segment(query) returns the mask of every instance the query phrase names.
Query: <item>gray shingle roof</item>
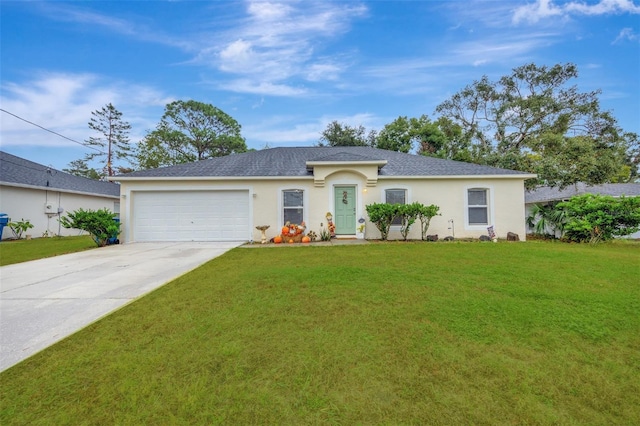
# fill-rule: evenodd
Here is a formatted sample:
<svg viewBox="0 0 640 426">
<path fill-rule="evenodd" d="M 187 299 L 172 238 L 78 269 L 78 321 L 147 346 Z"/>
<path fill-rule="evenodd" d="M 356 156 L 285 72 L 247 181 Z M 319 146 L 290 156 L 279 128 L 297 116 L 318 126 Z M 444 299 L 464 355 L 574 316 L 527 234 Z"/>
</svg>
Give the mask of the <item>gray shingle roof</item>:
<svg viewBox="0 0 640 426">
<path fill-rule="evenodd" d="M 203 160 L 197 162 L 135 172 L 123 175 L 122 177 L 250 177 L 286 177 L 311 176 L 311 172 L 307 170 L 306 161 L 377 161 L 386 160 L 387 164 L 381 167 L 379 175 L 391 177 L 396 176 L 435 176 L 486 175 L 528 175 L 528 173 L 436 158 L 402 153 L 366 147 L 281 147 Z"/>
<path fill-rule="evenodd" d="M 0 150 L 0 183 L 19 185 L 25 185 L 47 189 L 52 189 L 98 195 L 119 197 L 120 189 L 120 185 L 109 182 L 94 180 L 72 175 L 10 154 Z"/>
<path fill-rule="evenodd" d="M 569 186 L 560 190 L 554 187 L 542 187 L 529 191 L 525 192 L 525 203 L 542 203 L 552 201 L 568 199 L 575 195 L 592 194 L 607 195 L 617 197 L 624 195 L 627 196 L 640 196 L 640 183 L 603 184 L 599 185 L 589 186 L 583 183 Z"/>
</svg>

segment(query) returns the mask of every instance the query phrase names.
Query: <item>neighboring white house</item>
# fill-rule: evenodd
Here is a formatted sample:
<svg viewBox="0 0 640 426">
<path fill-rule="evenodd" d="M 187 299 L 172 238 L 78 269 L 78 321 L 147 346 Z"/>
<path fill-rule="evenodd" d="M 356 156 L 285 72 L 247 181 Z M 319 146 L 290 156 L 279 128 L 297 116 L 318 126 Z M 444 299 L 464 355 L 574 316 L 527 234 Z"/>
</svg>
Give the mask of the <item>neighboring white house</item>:
<svg viewBox="0 0 640 426">
<path fill-rule="evenodd" d="M 561 189 L 553 187 L 542 187 L 526 192 L 525 196 L 526 210 L 527 217 L 530 215 L 534 205 L 539 204 L 545 205 L 554 202 L 566 201 L 574 196 L 586 194 L 593 194 L 617 197 L 624 196 L 640 196 L 640 183 L 610 183 L 590 186 L 583 183 L 578 183 Z M 640 239 L 640 232 L 637 232 L 624 238 Z M 527 232 L 532 234 L 533 230 L 529 228 Z"/>
<path fill-rule="evenodd" d="M 119 213 L 119 185 L 110 182 L 98 181 L 76 176 L 0 151 L 0 213 L 5 213 L 14 221 L 27 220 L 35 227 L 25 233 L 39 238 L 44 235 L 78 235 L 80 231 L 61 227 L 59 223 L 60 216 L 80 208 L 94 210 L 106 208 L 116 213 Z M 1 238 L 13 238 L 12 231 L 5 226 Z"/>
<path fill-rule="evenodd" d="M 514 232 L 525 238 L 524 180 L 536 176 L 527 173 L 366 147 L 299 147 L 268 149 L 122 175 L 111 178 L 121 183 L 121 242 L 159 241 L 251 241 L 261 239 L 256 226 L 269 225 L 268 238 L 275 236 L 287 220 L 293 223 L 306 222 L 308 231 L 318 231 L 327 225 L 326 213 L 331 213 L 335 224 L 337 237 L 376 239 L 381 235 L 367 217 L 366 205 L 382 202 L 435 204 L 440 207 L 441 216 L 433 217 L 428 233 L 459 238 L 476 238 L 487 233 L 487 226 L 493 226 L 499 238 L 506 238 L 507 232 Z M 420 240 L 420 225 L 416 222 L 408 237 Z M 399 226 L 392 226 L 389 239 L 400 238 Z"/>
</svg>

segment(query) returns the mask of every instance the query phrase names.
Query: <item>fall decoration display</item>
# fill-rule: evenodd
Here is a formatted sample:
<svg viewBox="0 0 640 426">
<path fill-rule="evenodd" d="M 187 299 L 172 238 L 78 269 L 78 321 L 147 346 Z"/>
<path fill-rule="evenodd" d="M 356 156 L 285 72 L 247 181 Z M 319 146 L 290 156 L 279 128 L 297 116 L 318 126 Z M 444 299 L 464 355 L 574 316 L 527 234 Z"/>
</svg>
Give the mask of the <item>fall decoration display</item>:
<svg viewBox="0 0 640 426">
<path fill-rule="evenodd" d="M 304 233 L 306 229 L 306 225 L 304 221 L 299 224 L 293 224 L 287 221 L 281 229 L 281 234 L 279 237 L 281 242 L 294 243 L 298 243 L 302 242 L 303 237 L 305 237 Z M 276 242 L 275 237 L 273 242 Z"/>
</svg>

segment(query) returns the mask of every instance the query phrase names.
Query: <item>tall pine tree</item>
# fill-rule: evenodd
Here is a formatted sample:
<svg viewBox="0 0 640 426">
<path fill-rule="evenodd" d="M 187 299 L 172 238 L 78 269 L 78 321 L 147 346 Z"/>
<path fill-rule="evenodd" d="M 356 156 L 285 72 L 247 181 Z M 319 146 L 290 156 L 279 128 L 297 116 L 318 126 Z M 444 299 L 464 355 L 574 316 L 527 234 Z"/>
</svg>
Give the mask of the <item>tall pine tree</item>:
<svg viewBox="0 0 640 426">
<path fill-rule="evenodd" d="M 100 135 L 96 137 L 91 137 L 85 141 L 85 146 L 94 148 L 96 151 L 85 156 L 85 161 L 91 161 L 97 158 L 105 162 L 104 169 L 104 176 L 113 176 L 115 167 L 114 162 L 118 160 L 127 159 L 132 150 L 129 144 L 129 138 L 128 134 L 131 128 L 130 124 L 122 119 L 122 114 L 110 103 L 101 109 L 92 112 L 92 117 L 88 124 L 89 128 Z"/>
</svg>

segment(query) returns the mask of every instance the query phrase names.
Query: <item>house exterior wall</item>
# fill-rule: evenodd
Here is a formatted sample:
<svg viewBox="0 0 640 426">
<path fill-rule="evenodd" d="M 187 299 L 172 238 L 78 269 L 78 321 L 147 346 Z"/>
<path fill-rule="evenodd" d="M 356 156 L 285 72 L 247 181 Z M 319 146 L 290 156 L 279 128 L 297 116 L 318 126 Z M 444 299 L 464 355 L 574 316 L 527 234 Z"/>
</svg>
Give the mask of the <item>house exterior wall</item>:
<svg viewBox="0 0 640 426">
<path fill-rule="evenodd" d="M 60 208 L 64 209 L 62 216 L 67 212 L 71 212 L 80 208 L 95 210 L 106 208 L 117 213 L 119 198 L 115 197 L 86 195 L 53 190 L 45 190 L 1 185 L 0 190 L 0 212 L 5 213 L 14 221 L 27 220 L 35 227 L 24 233 L 37 237 L 45 235 L 60 235 L 64 236 L 81 235 L 81 231 L 73 229 L 67 229 L 59 225 L 59 214 L 45 214 L 45 204 L 51 204 L 55 213 Z M 3 231 L 2 238 L 12 238 L 14 233 L 6 226 Z"/>
<path fill-rule="evenodd" d="M 455 234 L 455 238 L 476 238 L 487 233 L 487 226 L 467 226 L 467 188 L 486 188 L 489 192 L 489 224 L 494 226 L 498 238 L 506 238 L 507 232 L 515 232 L 524 240 L 526 235 L 524 201 L 524 179 L 477 178 L 421 179 L 392 179 L 381 176 L 374 186 L 367 182 L 368 173 L 336 170 L 323 177 L 324 186 L 317 186 L 312 177 L 275 179 L 213 179 L 121 181 L 122 206 L 120 213 L 122 225 L 121 241 L 129 242 L 134 240 L 129 218 L 133 216 L 132 201 L 137 191 L 202 190 L 245 190 L 249 192 L 251 215 L 249 240 L 260 241 L 260 232 L 254 228 L 261 225 L 271 225 L 266 235 L 271 238 L 278 234 L 283 224 L 283 209 L 282 190 L 303 190 L 304 216 L 308 231 L 312 230 L 319 234 L 321 226 L 327 227 L 326 212 L 334 213 L 334 187 L 339 186 L 354 186 L 356 190 L 356 220 L 362 218 L 366 219 L 365 230 L 362 234 L 354 228 L 354 235 L 359 238 L 376 239 L 381 236 L 373 223 L 368 222 L 365 205 L 384 202 L 385 189 L 407 189 L 407 203 L 418 202 L 426 205 L 434 204 L 439 206 L 441 215 L 432 219 L 428 234 L 438 234 L 440 238 Z M 412 228 L 408 238 L 420 240 L 420 225 L 417 221 Z M 392 227 L 389 239 L 401 239 L 399 227 Z"/>
<path fill-rule="evenodd" d="M 526 235 L 524 209 L 524 180 L 512 179 L 427 179 L 420 180 L 408 179 L 388 179 L 381 178 L 375 188 L 368 188 L 365 204 L 385 202 L 385 189 L 407 189 L 407 203 L 418 202 L 425 205 L 434 204 L 438 206 L 440 215 L 431 219 L 428 234 L 436 234 L 441 238 L 448 236 L 459 238 L 476 238 L 488 234 L 487 227 L 493 226 L 498 238 L 505 238 L 508 232 L 517 233 L 523 241 Z M 468 225 L 467 189 L 480 188 L 489 190 L 488 209 L 489 225 Z M 409 235 L 409 239 L 420 239 L 420 224 L 418 220 L 412 227 Z M 380 234 L 373 224 L 367 223 L 367 238 L 379 238 Z M 401 238 L 399 226 L 392 226 L 389 236 L 390 240 Z"/>
</svg>

